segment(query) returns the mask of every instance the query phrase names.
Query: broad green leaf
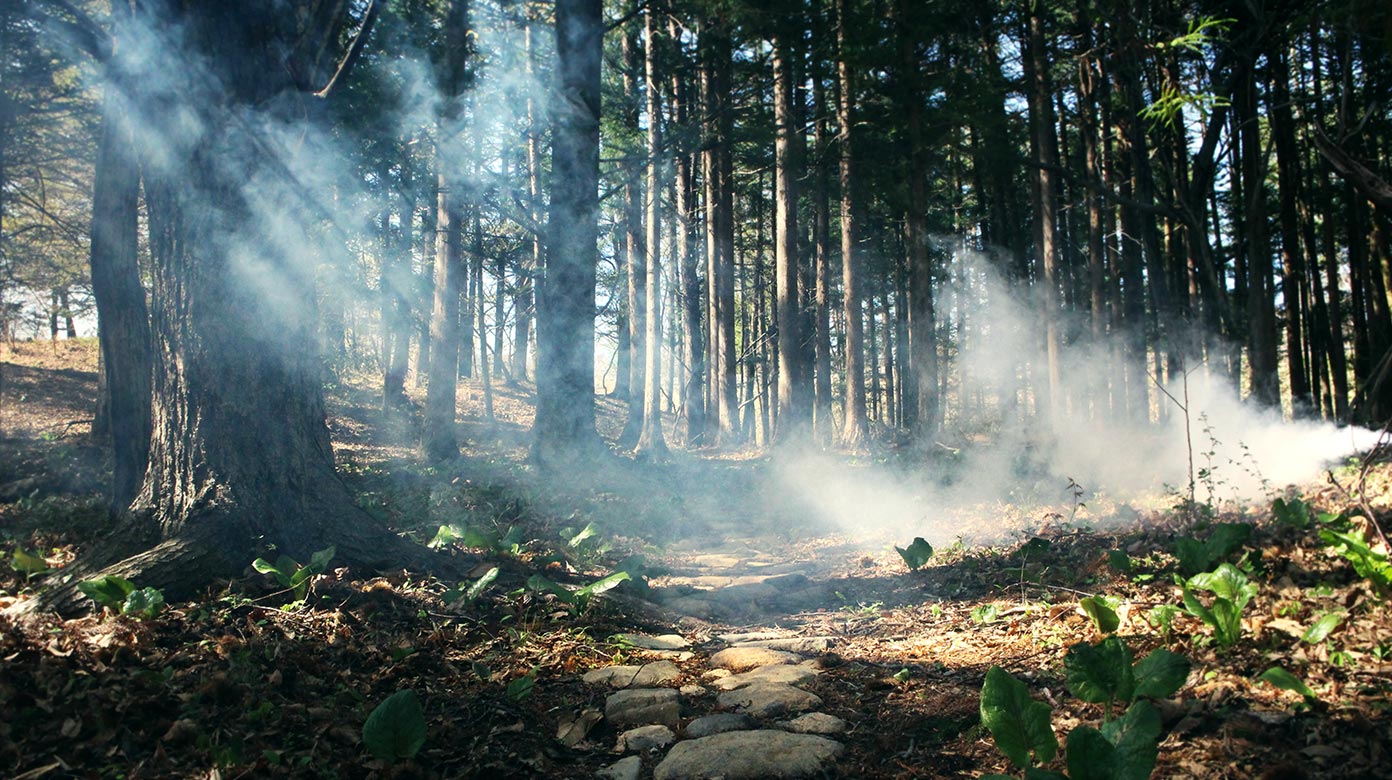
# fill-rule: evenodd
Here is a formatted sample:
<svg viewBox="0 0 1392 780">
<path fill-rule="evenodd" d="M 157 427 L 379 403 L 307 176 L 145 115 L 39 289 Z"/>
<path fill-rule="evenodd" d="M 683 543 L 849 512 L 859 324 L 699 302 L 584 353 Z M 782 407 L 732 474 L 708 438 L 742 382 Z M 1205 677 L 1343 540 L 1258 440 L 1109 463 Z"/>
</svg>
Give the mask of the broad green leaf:
<svg viewBox="0 0 1392 780">
<path fill-rule="evenodd" d="M 110 607 L 114 611 L 118 611 L 124 603 L 127 596 L 135 590 L 135 585 L 130 581 L 115 575 L 108 574 L 78 584 L 79 590 L 92 599 L 100 606 Z"/>
<path fill-rule="evenodd" d="M 1149 701 L 1138 701 L 1131 705 L 1123 716 L 1102 726 L 1102 734 L 1116 747 L 1112 759 L 1113 777 L 1119 780 L 1148 780 L 1154 768 L 1158 753 L 1157 747 L 1162 731 L 1161 716 Z"/>
<path fill-rule="evenodd" d="M 260 573 L 270 575 L 283 587 L 292 587 L 291 575 L 293 574 L 293 570 L 289 571 L 283 571 L 278 567 L 262 558 L 258 558 L 253 561 L 252 565 L 255 570 Z"/>
<path fill-rule="evenodd" d="M 1068 772 L 1071 780 L 1117 780 L 1114 768 L 1116 748 L 1099 730 L 1088 726 L 1078 726 L 1069 733 L 1066 746 Z"/>
<path fill-rule="evenodd" d="M 47 572 L 49 568 L 44 558 L 36 554 L 27 552 L 17 547 L 12 554 L 12 568 L 17 572 L 30 576 Z"/>
<path fill-rule="evenodd" d="M 1046 551 L 1052 546 L 1052 542 L 1041 537 L 1033 537 L 1020 547 L 1020 553 L 1026 556 L 1030 556 L 1042 553 Z"/>
<path fill-rule="evenodd" d="M 162 611 L 165 605 L 165 601 L 162 591 L 152 587 L 148 587 L 132 591 L 126 598 L 121 607 L 121 614 L 146 619 L 153 619 Z"/>
<path fill-rule="evenodd" d="M 993 666 L 987 673 L 980 700 L 981 721 L 994 736 L 998 748 L 1016 767 L 1025 768 L 1032 765 L 1031 753 L 1041 762 L 1048 762 L 1056 755 L 1058 746 L 1051 722 L 1051 710 L 1049 705 L 1032 699 L 1025 684 L 997 666 Z"/>
<path fill-rule="evenodd" d="M 336 551 L 333 545 L 313 553 L 309 563 L 305 568 L 311 570 L 316 574 L 325 572 L 328 565 L 334 558 Z"/>
<path fill-rule="evenodd" d="M 1349 561 L 1359 575 L 1384 588 L 1392 586 L 1392 566 L 1389 562 L 1388 556 L 1372 549 L 1360 532 L 1342 532 L 1325 529 L 1320 531 L 1320 536 L 1325 542 L 1333 547 L 1334 551 Z"/>
<path fill-rule="evenodd" d="M 581 531 L 570 538 L 567 543 L 570 548 L 577 548 L 584 542 L 597 534 L 598 530 L 593 522 L 589 522 Z"/>
<path fill-rule="evenodd" d="M 461 538 L 462 534 L 462 529 L 457 525 L 440 525 L 435 536 L 427 545 L 434 550 L 445 546 Z"/>
<path fill-rule="evenodd" d="M 1343 622 L 1345 614 L 1341 612 L 1328 612 L 1315 621 L 1302 635 L 1302 641 L 1312 644 L 1316 644 L 1325 640 L 1333 630 Z"/>
<path fill-rule="evenodd" d="M 560 600 L 567 604 L 574 604 L 575 598 L 573 593 L 560 585 L 538 574 L 532 574 L 526 582 L 526 587 L 533 591 L 553 594 Z"/>
<path fill-rule="evenodd" d="M 363 743 L 375 757 L 388 762 L 412 758 L 418 753 L 425 741 L 427 728 L 420 699 L 413 689 L 403 689 L 393 694 L 379 704 L 368 717 L 362 729 Z"/>
<path fill-rule="evenodd" d="M 1115 632 L 1120 624 L 1120 618 L 1115 610 L 1116 600 L 1103 596 L 1089 596 L 1080 600 L 1079 606 L 1102 634 L 1109 634 Z"/>
<path fill-rule="evenodd" d="M 1128 701 L 1134 696 L 1135 684 L 1131 653 L 1122 640 L 1114 635 L 1094 646 L 1084 643 L 1075 644 L 1068 652 L 1065 658 L 1066 685 L 1069 691 L 1080 700 L 1095 703 L 1103 703 L 1111 701 Z"/>
<path fill-rule="evenodd" d="M 1282 498 L 1278 498 L 1273 501 L 1272 512 L 1277 521 L 1284 525 L 1300 529 L 1304 529 L 1310 527 L 1311 513 L 1309 506 L 1302 499 L 1294 498 L 1288 501 Z"/>
<path fill-rule="evenodd" d="M 1190 661 L 1185 657 L 1162 648 L 1157 648 L 1138 662 L 1133 669 L 1135 681 L 1135 697 L 1166 698 L 1177 692 L 1185 683 L 1191 668 Z"/>
<path fill-rule="evenodd" d="M 506 694 L 509 699 L 514 702 L 519 702 L 529 697 L 535 691 L 535 677 L 531 674 L 514 679 L 508 685 L 506 689 Z"/>
<path fill-rule="evenodd" d="M 504 550 L 512 550 L 514 551 L 522 545 L 525 540 L 525 530 L 520 526 L 510 526 L 506 534 L 501 540 L 499 546 Z"/>
<path fill-rule="evenodd" d="M 907 548 L 894 547 L 910 569 L 915 571 L 925 565 L 931 558 L 934 552 L 930 544 L 922 537 L 915 537 Z"/>
<path fill-rule="evenodd" d="M 500 542 L 496 532 L 483 530 L 473 526 L 466 526 L 461 529 L 457 539 L 461 546 L 472 549 L 478 549 L 496 551 L 500 548 Z"/>
<path fill-rule="evenodd" d="M 1269 683 L 1281 689 L 1298 693 L 1307 699 L 1316 699 L 1316 694 L 1300 678 L 1280 667 L 1271 667 L 1260 675 L 1258 679 Z"/>
<path fill-rule="evenodd" d="M 1117 549 L 1107 551 L 1108 565 L 1117 573 L 1130 573 L 1133 569 L 1133 563 L 1130 557 L 1125 551 Z"/>
<path fill-rule="evenodd" d="M 587 601 L 591 597 L 605 592 L 612 589 L 621 583 L 630 579 L 629 572 L 621 571 L 609 575 L 582 588 L 574 593 L 575 598 Z"/>
<path fill-rule="evenodd" d="M 1241 608 L 1226 598 L 1216 598 L 1212 606 L 1211 611 L 1216 638 L 1220 645 L 1225 647 L 1232 646 L 1241 637 Z"/>
<path fill-rule="evenodd" d="M 466 600 L 471 602 L 477 599 L 497 578 L 500 570 L 496 566 L 491 568 L 477 579 L 468 589 L 464 595 Z"/>
<path fill-rule="evenodd" d="M 1189 588 L 1211 592 L 1217 597 L 1228 600 L 1241 609 L 1256 595 L 1256 589 L 1241 570 L 1231 564 L 1225 563 L 1218 566 L 1214 571 L 1201 573 L 1190 577 L 1187 583 Z"/>
</svg>

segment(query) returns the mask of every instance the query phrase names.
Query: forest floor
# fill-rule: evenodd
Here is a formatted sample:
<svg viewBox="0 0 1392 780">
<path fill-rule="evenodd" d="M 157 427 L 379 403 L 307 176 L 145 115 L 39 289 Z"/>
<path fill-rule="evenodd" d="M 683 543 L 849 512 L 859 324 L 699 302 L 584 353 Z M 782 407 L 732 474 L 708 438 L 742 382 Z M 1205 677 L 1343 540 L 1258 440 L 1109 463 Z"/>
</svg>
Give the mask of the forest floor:
<svg viewBox="0 0 1392 780">
<path fill-rule="evenodd" d="M 685 774 L 662 759 L 695 742 L 693 719 L 724 710 L 753 714 L 743 727 L 823 732 L 830 752 L 765 768 L 759 776 L 875 778 L 1021 776 L 1000 750 L 1030 744 L 1048 760 L 1048 735 L 1028 725 L 1043 706 L 1063 751 L 1045 765 L 1076 777 L 1123 777 L 1156 748 L 1158 778 L 1392 778 L 1392 623 L 1385 542 L 1358 549 L 1392 513 L 1392 467 L 1375 459 L 1335 468 L 1328 482 L 1293 488 L 1282 495 L 1306 501 L 1275 513 L 1271 501 L 1184 508 L 1173 494 L 1127 504 L 1062 488 L 951 508 L 880 501 L 891 487 L 823 492 L 835 480 L 931 468 L 894 455 L 790 461 L 745 450 L 680 452 L 657 464 L 616 457 L 576 473 L 542 478 L 524 460 L 530 401 L 527 386 L 494 388 L 495 420 L 481 417 L 482 389 L 470 381 L 459 402 L 466 455 L 447 468 L 422 467 L 414 453 L 415 419 L 409 412 L 384 417 L 366 376 L 330 389 L 331 425 L 342 469 L 366 509 L 395 529 L 475 567 L 469 582 L 440 582 L 423 571 L 370 576 L 328 564 L 301 598 L 254 569 L 147 619 L 109 613 L 0 626 L 0 775 L 13 778 L 370 777 L 392 778 L 614 777 L 740 777 L 738 759 Z M 29 597 L 99 537 L 105 523 L 103 453 L 89 438 L 96 383 L 95 344 L 86 342 L 0 346 L 0 609 Z M 684 738 L 671 750 L 624 733 L 611 686 L 596 669 L 640 667 L 678 703 L 656 719 Z M 425 710 L 424 744 L 412 758 L 388 763 L 368 752 L 363 726 L 377 705 L 403 688 L 415 690 Z M 795 701 L 761 708 L 721 692 L 742 667 L 719 650 L 757 647 L 796 668 Z M 996 665 L 1023 682 L 1026 698 L 990 697 L 998 728 L 982 725 L 981 691 Z M 1139 660 L 1160 647 L 1180 670 L 1174 686 L 1150 685 L 1152 666 L 1106 665 L 1118 652 Z M 1138 742 L 1123 732 L 1143 719 L 1114 718 L 1134 698 L 1154 701 L 1131 708 L 1158 717 L 1159 736 Z M 869 533 L 846 521 L 873 504 L 910 514 Z M 1231 596 L 1229 610 L 1193 581 L 1186 612 L 1180 573 L 1222 571 L 1206 583 Z M 925 535 L 940 549 L 913 569 L 896 548 Z M 601 427 L 612 439 L 623 422 L 623 406 L 604 398 Z M 787 722 L 804 709 L 834 716 L 805 729 Z M 1130 749 L 1098 749 L 1092 729 L 1105 721 L 1104 738 Z M 396 736 L 411 743 L 407 717 L 398 717 Z M 833 514 L 817 509 L 831 499 L 846 504 Z M 602 592 L 620 570 L 631 579 Z M 753 731 L 774 750 L 773 731 Z"/>
</svg>

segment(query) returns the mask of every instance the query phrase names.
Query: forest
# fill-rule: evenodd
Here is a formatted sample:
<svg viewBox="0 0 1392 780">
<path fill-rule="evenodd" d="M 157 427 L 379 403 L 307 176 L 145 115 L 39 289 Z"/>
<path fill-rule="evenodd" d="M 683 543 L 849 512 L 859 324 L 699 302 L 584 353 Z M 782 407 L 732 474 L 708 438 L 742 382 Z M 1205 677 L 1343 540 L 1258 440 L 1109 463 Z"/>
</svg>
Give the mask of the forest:
<svg viewBox="0 0 1392 780">
<path fill-rule="evenodd" d="M 15 0 L 0 5 L 0 553 L 0 774 L 17 777 L 1072 777 L 1392 777 L 1392 552 L 1384 532 L 1392 501 L 1392 7 L 1375 0 L 766 0 Z"/>
</svg>

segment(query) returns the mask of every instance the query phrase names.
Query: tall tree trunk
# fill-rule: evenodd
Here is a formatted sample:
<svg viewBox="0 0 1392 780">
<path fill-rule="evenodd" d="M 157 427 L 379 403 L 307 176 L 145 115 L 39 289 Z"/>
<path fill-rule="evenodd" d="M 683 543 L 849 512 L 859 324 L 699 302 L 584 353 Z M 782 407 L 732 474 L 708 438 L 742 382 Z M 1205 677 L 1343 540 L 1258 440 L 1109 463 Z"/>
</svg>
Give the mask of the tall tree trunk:
<svg viewBox="0 0 1392 780">
<path fill-rule="evenodd" d="M 683 437 L 688 447 L 703 442 L 706 436 L 705 347 L 701 323 L 703 289 L 697 266 L 696 244 L 698 240 L 695 230 L 697 200 L 695 187 L 694 156 L 689 147 L 689 141 L 684 141 L 682 147 L 677 149 L 675 194 L 676 220 L 676 254 L 681 278 L 682 356 L 686 372 L 684 395 Z M 673 108 L 675 127 L 689 139 L 690 106 L 691 96 L 688 81 L 680 72 L 672 77 Z M 674 18 L 669 34 L 672 40 L 679 40 L 680 28 Z"/>
<path fill-rule="evenodd" d="M 630 359 L 629 388 L 626 422 L 618 440 L 619 447 L 630 448 L 635 446 L 642 432 L 648 345 L 646 341 L 647 287 L 646 251 L 643 225 L 643 167 L 640 163 L 639 141 L 635 140 L 624 164 L 624 211 L 623 215 Z M 638 80 L 643 65 L 638 38 L 638 29 L 636 25 L 622 37 L 623 69 L 623 104 L 621 114 L 624 127 L 636 137 L 639 131 L 640 103 Z"/>
<path fill-rule="evenodd" d="M 847 40 L 847 0 L 835 0 L 837 19 L 837 75 L 838 91 L 837 120 L 839 127 L 840 165 L 839 169 L 842 269 L 845 328 L 845 375 L 844 408 L 841 444 L 849 450 L 862 450 L 868 442 L 864 365 L 864 341 L 861 304 L 857 211 L 854 193 L 855 171 L 853 132 L 855 93 Z"/>
<path fill-rule="evenodd" d="M 828 164 L 828 107 L 820 58 L 814 56 L 809 63 L 812 70 L 814 112 L 814 158 L 816 162 L 813 178 L 813 255 L 815 286 L 813 329 L 814 347 L 813 426 L 815 440 L 822 446 L 830 445 L 836 434 L 833 414 L 830 318 L 832 281 L 829 206 L 830 179 Z M 819 42 L 826 37 L 825 17 L 820 0 L 814 33 Z"/>
<path fill-rule="evenodd" d="M 452 157 L 437 150 L 437 200 L 435 226 L 434 278 L 430 326 L 430 341 L 438 346 L 429 367 L 422 447 L 427 458 L 435 462 L 450 459 L 458 455 L 456 428 L 459 316 L 462 282 L 466 272 L 463 247 L 462 185 L 448 169 L 446 161 Z M 468 0 L 452 0 L 447 10 L 444 31 L 447 49 L 444 88 L 447 100 L 440 118 L 439 138 L 457 138 L 461 113 L 459 103 L 467 69 L 469 16 Z"/>
<path fill-rule="evenodd" d="M 645 326 L 646 362 L 644 375 L 643 418 L 635 452 L 648 458 L 659 458 L 665 455 L 666 449 L 662 428 L 661 358 L 662 354 L 661 265 L 661 206 L 663 186 L 660 178 L 661 130 L 661 90 L 657 68 L 658 26 L 653 17 L 659 12 L 652 1 L 644 14 L 646 41 L 644 64 L 647 122 L 647 167 L 646 262 L 646 303 Z"/>
<path fill-rule="evenodd" d="M 1304 346 L 1308 319 L 1305 295 L 1306 288 L 1307 248 L 1301 245 L 1300 219 L 1297 204 L 1301 196 L 1301 181 L 1293 115 L 1291 110 L 1288 62 L 1278 47 L 1268 53 L 1269 70 L 1272 88 L 1268 94 L 1269 120 L 1276 152 L 1279 181 L 1282 277 L 1282 297 L 1286 308 L 1285 327 L 1288 376 L 1293 410 L 1297 416 L 1310 409 L 1313 401 L 1309 376 L 1306 370 Z"/>
<path fill-rule="evenodd" d="M 594 424 L 594 327 L 598 226 L 598 167 L 603 21 L 601 0 L 556 0 L 556 35 L 558 92 L 568 98 L 556 106 L 553 133 L 553 163 L 546 267 L 538 285 L 538 322 L 537 410 L 534 425 L 533 457 L 543 462 L 570 461 L 576 454 L 587 455 L 603 449 Z"/>
<path fill-rule="evenodd" d="M 124 14 L 117 17 L 116 45 L 111 74 L 102 102 L 102 128 L 94 169 L 90 254 L 92 287 L 98 313 L 98 330 L 109 434 L 113 454 L 111 507 L 117 511 L 126 508 L 136 496 L 146 470 L 151 434 L 151 332 L 145 292 L 138 265 L 138 206 L 140 177 L 130 129 L 126 126 L 120 91 L 125 89 L 123 37 L 119 26 L 126 21 Z"/>
<path fill-rule="evenodd" d="M 1239 86 L 1234 108 L 1239 127 L 1246 270 L 1247 274 L 1247 314 L 1249 361 L 1249 382 L 1253 396 L 1264 405 L 1280 407 L 1273 292 L 1272 261 L 1267 217 L 1265 185 L 1266 164 L 1260 129 L 1256 72 L 1252 66 Z"/>
<path fill-rule="evenodd" d="M 727 18 L 718 14 L 701 30 L 701 102 L 705 113 L 703 171 L 706 184 L 706 251 L 709 294 L 708 339 L 711 426 L 719 443 L 734 442 L 740 440 L 739 411 L 736 399 L 736 376 L 734 282 L 735 274 L 733 202 L 732 109 L 730 102 L 730 75 L 732 55 Z"/>
<path fill-rule="evenodd" d="M 517 381 L 526 381 L 528 377 L 528 358 L 534 307 L 534 275 L 544 266 L 544 243 L 538 226 L 542 223 L 540 133 L 537 126 L 535 102 L 532 90 L 528 89 L 525 107 L 526 135 L 526 165 L 528 189 L 528 210 L 533 230 L 530 243 L 530 258 L 518 271 L 515 310 L 514 346 L 512 357 L 511 377 Z M 533 20 L 529 17 L 524 26 L 525 66 L 528 77 L 534 75 L 536 55 L 533 39 Z"/>
<path fill-rule="evenodd" d="M 790 19 L 784 19 L 772 37 L 773 99 L 775 131 L 775 290 L 778 319 L 776 325 L 778 366 L 776 439 L 784 443 L 799 434 L 808 418 L 801 377 L 805 374 L 802 364 L 802 349 L 797 210 L 798 206 L 798 182 L 802 175 L 802 151 L 803 137 L 794 109 L 793 38 L 801 35 Z"/>
<path fill-rule="evenodd" d="M 1058 259 L 1057 220 L 1058 207 L 1053 174 L 1058 165 L 1056 128 L 1048 69 L 1049 58 L 1039 5 L 1035 4 L 1028 20 L 1027 39 L 1024 48 L 1031 134 L 1031 147 L 1036 165 L 1032 183 L 1035 224 L 1035 244 L 1039 259 L 1042 313 L 1047 370 L 1046 400 L 1040 412 L 1047 412 L 1049 419 L 1057 419 L 1061 404 L 1061 381 L 1057 263 Z"/>
</svg>

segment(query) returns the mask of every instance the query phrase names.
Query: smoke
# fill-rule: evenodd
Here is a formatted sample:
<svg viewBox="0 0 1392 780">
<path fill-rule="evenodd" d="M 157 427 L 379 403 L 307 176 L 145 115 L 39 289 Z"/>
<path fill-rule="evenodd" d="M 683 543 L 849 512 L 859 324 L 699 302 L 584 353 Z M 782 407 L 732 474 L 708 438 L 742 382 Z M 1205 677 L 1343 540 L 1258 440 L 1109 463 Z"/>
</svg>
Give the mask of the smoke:
<svg viewBox="0 0 1392 780">
<path fill-rule="evenodd" d="M 940 335 L 949 337 L 949 360 L 942 369 L 950 373 L 945 422 L 939 437 L 914 457 L 848 460 L 808 448 L 776 458 L 768 490 L 856 538 L 906 541 L 921 535 L 937 546 L 958 539 L 991 540 L 1039 526 L 1049 518 L 1079 516 L 1095 526 L 1136 514 L 1127 504 L 1151 508 L 1187 499 L 1192 479 L 1196 502 L 1223 506 L 1236 501 L 1261 501 L 1286 487 L 1316 479 L 1329 464 L 1375 444 L 1376 432 L 1315 421 L 1286 421 L 1278 410 L 1242 401 L 1232 381 L 1208 364 L 1177 374 L 1160 389 L 1139 359 L 1125 356 L 1121 333 L 1098 340 L 1085 337 L 1079 322 L 1058 324 L 1075 339 L 1061 350 L 1061 392 L 1053 413 L 1023 388 L 1047 382 L 1040 305 L 1000 275 L 990 257 L 957 244 L 939 243 L 949 255 L 950 280 L 938 290 Z M 1144 384 L 1144 408 L 1125 411 L 1121 377 Z"/>
</svg>

